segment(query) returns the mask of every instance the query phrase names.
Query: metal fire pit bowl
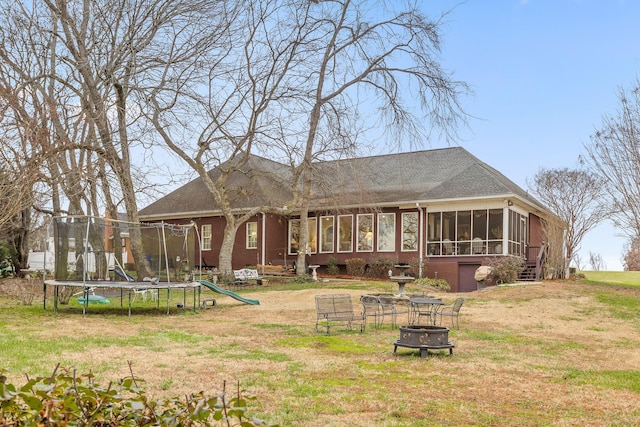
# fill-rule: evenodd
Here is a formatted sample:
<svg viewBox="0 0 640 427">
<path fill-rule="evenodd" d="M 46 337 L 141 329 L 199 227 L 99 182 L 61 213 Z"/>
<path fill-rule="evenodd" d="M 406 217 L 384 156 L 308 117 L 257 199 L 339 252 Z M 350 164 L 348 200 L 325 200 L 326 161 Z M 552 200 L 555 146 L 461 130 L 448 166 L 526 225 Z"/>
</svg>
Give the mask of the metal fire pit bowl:
<svg viewBox="0 0 640 427">
<path fill-rule="evenodd" d="M 421 358 L 426 358 L 429 350 L 444 349 L 448 349 L 451 356 L 453 353 L 454 344 L 448 341 L 448 335 L 449 329 L 441 326 L 427 325 L 414 325 L 410 326 L 400 326 L 400 338 L 394 342 L 394 354 L 396 353 L 397 347 L 401 347 L 419 349 L 421 354 Z"/>
</svg>

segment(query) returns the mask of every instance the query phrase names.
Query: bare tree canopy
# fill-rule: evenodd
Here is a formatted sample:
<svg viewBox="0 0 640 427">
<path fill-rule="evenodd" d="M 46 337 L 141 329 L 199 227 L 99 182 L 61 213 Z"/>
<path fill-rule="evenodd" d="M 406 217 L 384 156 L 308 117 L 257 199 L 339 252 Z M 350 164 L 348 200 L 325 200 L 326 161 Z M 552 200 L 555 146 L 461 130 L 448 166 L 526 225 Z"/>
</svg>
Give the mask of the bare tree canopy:
<svg viewBox="0 0 640 427">
<path fill-rule="evenodd" d="M 253 153 L 290 163 L 291 171 L 285 178 L 294 192 L 290 203 L 305 221 L 314 177 L 311 162 L 322 158 L 351 156 L 371 141 L 361 135 L 374 128 L 377 134 L 386 133 L 392 145 L 409 140 L 420 143 L 435 132 L 451 142 L 466 119 L 458 98 L 469 89 L 440 66 L 442 16 L 431 20 L 416 0 L 333 0 L 300 2 L 295 0 L 90 0 L 13 1 L 0 11 L 0 85 L 7 90 L 0 94 L 0 107 L 8 106 L 8 94 L 19 94 L 21 102 L 11 106 L 12 115 L 0 117 L 1 124 L 9 127 L 7 134 L 40 135 L 17 141 L 29 151 L 46 153 L 38 174 L 40 185 L 48 186 L 52 213 L 100 214 L 103 207 L 114 217 L 123 207 L 132 221 L 138 220 L 137 194 L 148 184 L 146 171 L 138 169 L 152 150 L 166 150 L 179 157 L 203 179 L 226 220 L 219 267 L 229 272 L 236 229 L 255 213 L 276 210 L 274 206 L 264 206 L 239 214 L 232 209 L 227 177 L 242 170 Z M 144 259 L 138 236 L 130 236 L 138 275 L 144 274 Z M 206 172 L 216 167 L 221 172 L 214 180 Z"/>
<path fill-rule="evenodd" d="M 565 256 L 567 260 L 566 269 L 576 253 L 585 234 L 599 224 L 608 214 L 608 209 L 603 202 L 604 182 L 597 174 L 584 170 L 574 170 L 567 168 L 561 169 L 542 169 L 538 171 L 529 185 L 530 191 L 542 202 L 557 215 L 564 224 L 565 230 L 564 239 Z"/>
<path fill-rule="evenodd" d="M 586 145 L 588 161 L 606 183 L 608 190 L 604 195 L 611 210 L 611 219 L 615 226 L 632 239 L 640 235 L 640 81 L 636 81 L 634 86 L 630 91 L 620 87 L 618 95 L 620 104 L 617 112 L 611 115 L 604 116 L 601 128 L 592 135 L 590 144 Z"/>
<path fill-rule="evenodd" d="M 374 125 L 394 136 L 403 135 L 419 141 L 432 132 L 440 132 L 448 139 L 454 139 L 460 125 L 466 123 L 458 97 L 469 89 L 443 70 L 439 64 L 440 22 L 428 19 L 414 1 L 341 0 L 302 2 L 281 0 L 243 3 L 243 8 L 231 8 L 224 25 L 216 26 L 210 36 L 214 44 L 188 61 L 174 62 L 167 59 L 163 79 L 149 93 L 145 111 L 164 142 L 202 178 L 225 217 L 226 225 L 219 265 L 223 272 L 230 272 L 233 244 L 238 226 L 256 213 L 275 209 L 268 205 L 236 216 L 229 202 L 230 188 L 227 178 L 242 168 L 252 152 L 291 164 L 293 199 L 289 203 L 305 222 L 313 174 L 311 161 L 329 157 L 350 156 L 367 142 L 359 137 L 363 129 Z M 215 167 L 221 172 L 214 181 L 206 171 Z M 306 227 L 301 227 L 300 245 L 306 242 Z M 190 140 L 183 137 L 190 132 L 198 137 Z M 300 272 L 304 272 L 304 262 L 299 262 Z"/>
</svg>

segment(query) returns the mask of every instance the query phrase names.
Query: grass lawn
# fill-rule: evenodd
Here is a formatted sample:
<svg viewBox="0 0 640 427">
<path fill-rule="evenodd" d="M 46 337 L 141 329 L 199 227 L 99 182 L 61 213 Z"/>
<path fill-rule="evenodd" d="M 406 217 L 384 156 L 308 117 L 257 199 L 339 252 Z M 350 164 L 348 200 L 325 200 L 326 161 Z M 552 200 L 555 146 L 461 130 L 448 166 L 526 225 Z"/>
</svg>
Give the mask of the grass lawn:
<svg viewBox="0 0 640 427">
<path fill-rule="evenodd" d="M 604 271 L 581 271 L 586 277 L 586 279 L 592 282 L 627 285 L 640 287 L 640 271 L 616 271 L 612 272 Z"/>
<path fill-rule="evenodd" d="M 364 332 L 336 327 L 330 336 L 315 333 L 315 295 L 325 293 L 350 293 L 358 311 L 360 294 L 396 291 L 398 286 L 389 282 L 337 281 L 284 285 L 271 280 L 270 285 L 239 290 L 244 297 L 261 300 L 255 307 L 209 291 L 204 296 L 218 299 L 215 308 L 195 312 L 172 305 L 170 315 L 163 304 L 157 310 L 154 303 L 137 300 L 130 318 L 116 300 L 105 306 L 91 306 L 86 316 L 74 300 L 54 314 L 50 306 L 43 310 L 41 294 L 29 305 L 21 304 L 4 282 L 0 282 L 0 367 L 9 368 L 9 381 L 20 386 L 28 375 L 48 375 L 58 362 L 81 373 L 92 371 L 103 384 L 128 376 L 128 360 L 150 396 L 175 397 L 203 390 L 212 397 L 222 389 L 224 382 L 250 389 L 257 399 L 249 403 L 252 414 L 283 426 L 419 426 L 448 425 L 499 426 L 637 426 L 640 414 L 640 288 L 600 283 L 587 272 L 588 282 L 550 281 L 540 284 L 491 288 L 465 294 L 432 293 L 450 303 L 457 295 L 466 297 L 460 316 L 460 328 L 449 331 L 449 339 L 455 343 L 453 358 L 445 350 L 433 352 L 423 360 L 417 351 L 400 347 L 394 356 L 393 341 L 399 337 L 399 330 L 390 326 L 388 318 L 379 330 L 369 324 Z M 407 292 L 419 291 L 417 285 L 409 284 Z M 406 316 L 397 321 L 406 324 Z"/>
</svg>

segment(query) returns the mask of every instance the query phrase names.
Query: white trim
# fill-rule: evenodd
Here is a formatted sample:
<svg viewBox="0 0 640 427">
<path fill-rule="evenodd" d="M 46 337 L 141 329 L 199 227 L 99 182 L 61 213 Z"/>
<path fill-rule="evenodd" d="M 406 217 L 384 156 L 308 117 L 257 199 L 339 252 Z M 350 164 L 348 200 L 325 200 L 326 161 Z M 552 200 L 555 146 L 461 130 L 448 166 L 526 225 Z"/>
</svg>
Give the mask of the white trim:
<svg viewBox="0 0 640 427">
<path fill-rule="evenodd" d="M 319 237 L 318 241 L 319 245 L 318 244 L 319 253 L 335 253 L 335 234 L 336 236 L 335 229 L 335 215 L 327 215 L 325 216 L 320 216 L 319 227 Z M 330 229 L 331 227 L 331 250 L 324 250 L 323 248 L 325 241 L 324 237 L 325 237 L 323 226 L 323 219 L 325 219 L 330 217 L 331 221 Z"/>
<path fill-rule="evenodd" d="M 212 224 L 202 224 L 201 227 L 200 233 L 201 239 L 200 246 L 202 251 L 208 251 L 212 250 L 213 243 L 212 240 Z M 205 245 L 205 239 L 208 239 L 208 245 Z M 208 233 L 205 233 L 205 227 L 209 228 L 208 229 Z"/>
<path fill-rule="evenodd" d="M 414 211 L 412 212 L 401 212 L 401 226 L 400 231 L 401 239 L 401 243 L 400 252 L 415 252 L 420 250 L 421 243 L 420 242 L 420 212 Z M 405 215 L 415 215 L 417 219 L 416 224 L 417 228 L 415 232 L 416 242 L 416 249 L 404 249 L 404 219 Z"/>
<path fill-rule="evenodd" d="M 258 222 L 256 221 L 247 221 L 245 224 L 245 248 L 253 250 L 254 249 L 258 249 Z M 250 246 L 250 231 L 249 229 L 252 224 L 255 225 L 255 246 Z"/>
<path fill-rule="evenodd" d="M 377 214 L 377 231 L 376 229 L 377 242 L 376 246 L 377 252 L 396 252 L 396 239 L 397 235 L 396 224 L 396 213 L 388 213 L 382 212 Z M 381 244 L 384 243 L 384 239 L 381 239 L 380 233 L 381 229 L 380 223 L 381 219 L 390 216 L 392 219 L 392 224 L 391 228 L 392 234 L 392 243 L 390 248 L 381 248 Z"/>
<path fill-rule="evenodd" d="M 356 233 L 355 252 L 365 253 L 369 253 L 373 252 L 375 247 L 374 242 L 375 231 L 374 227 L 375 221 L 375 217 L 373 213 L 369 213 L 365 214 L 356 214 Z M 366 236 L 364 237 L 371 240 L 370 245 L 370 249 L 360 249 L 360 217 L 371 217 L 371 236 Z"/>
<path fill-rule="evenodd" d="M 337 215 L 338 221 L 338 228 L 337 249 L 336 247 L 337 253 L 354 253 L 354 215 L 352 214 Z M 340 227 L 341 223 L 340 218 L 344 218 L 349 216 L 350 220 L 350 229 L 351 235 L 350 242 L 350 246 L 348 250 L 340 250 Z"/>
</svg>

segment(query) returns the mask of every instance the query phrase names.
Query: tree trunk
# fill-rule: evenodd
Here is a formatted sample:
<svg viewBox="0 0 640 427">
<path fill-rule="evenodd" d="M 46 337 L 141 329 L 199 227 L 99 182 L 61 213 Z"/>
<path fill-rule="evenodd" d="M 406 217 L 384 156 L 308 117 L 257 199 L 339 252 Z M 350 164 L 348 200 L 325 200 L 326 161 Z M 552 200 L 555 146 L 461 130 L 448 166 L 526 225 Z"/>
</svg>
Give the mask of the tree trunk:
<svg viewBox="0 0 640 427">
<path fill-rule="evenodd" d="M 23 277 L 25 275 L 21 271 L 28 268 L 29 247 L 28 249 L 29 232 L 31 223 L 31 207 L 21 210 L 19 217 L 19 226 L 14 230 L 13 239 L 13 244 L 15 252 L 14 257 L 12 261 L 14 270 L 19 277 Z"/>
<path fill-rule="evenodd" d="M 225 226 L 222 244 L 220 249 L 218 270 L 219 269 L 223 277 L 231 277 L 233 273 L 232 256 L 238 226 L 235 220 L 232 218 L 227 217 L 227 225 Z"/>
</svg>

